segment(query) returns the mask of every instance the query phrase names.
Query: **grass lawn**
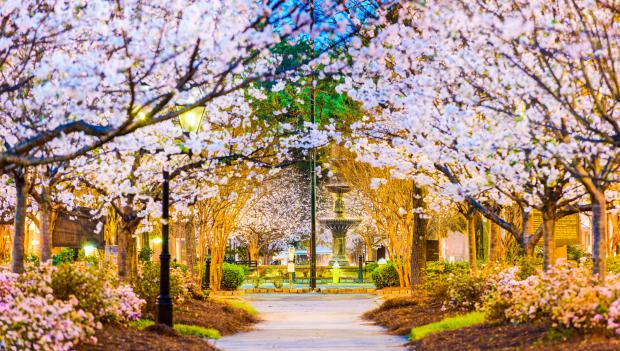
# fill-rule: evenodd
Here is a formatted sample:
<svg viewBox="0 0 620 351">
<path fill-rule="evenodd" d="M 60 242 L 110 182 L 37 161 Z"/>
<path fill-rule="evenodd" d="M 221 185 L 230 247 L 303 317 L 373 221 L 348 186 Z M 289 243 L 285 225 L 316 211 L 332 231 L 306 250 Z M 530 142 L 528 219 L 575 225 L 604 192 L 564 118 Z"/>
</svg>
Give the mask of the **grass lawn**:
<svg viewBox="0 0 620 351">
<path fill-rule="evenodd" d="M 227 300 L 222 300 L 230 305 L 235 308 L 243 310 L 247 312 L 252 315 L 257 315 L 257 311 L 254 307 L 249 304 L 246 303 L 239 300 L 229 299 L 225 299 Z"/>
<path fill-rule="evenodd" d="M 201 326 L 190 325 L 180 324 L 174 324 L 174 328 L 179 334 L 189 336 L 194 336 L 212 339 L 219 339 L 221 336 L 219 331 L 215 329 L 201 327 Z M 139 320 L 130 322 L 130 326 L 137 329 L 142 330 L 146 328 L 155 324 L 155 322 L 151 320 L 145 319 L 141 319 Z"/>
<path fill-rule="evenodd" d="M 419 340 L 430 334 L 445 331 L 454 330 L 481 324 L 484 322 L 484 314 L 480 312 L 472 312 L 468 314 L 444 318 L 440 321 L 416 327 L 411 330 L 410 337 L 411 340 Z"/>
</svg>

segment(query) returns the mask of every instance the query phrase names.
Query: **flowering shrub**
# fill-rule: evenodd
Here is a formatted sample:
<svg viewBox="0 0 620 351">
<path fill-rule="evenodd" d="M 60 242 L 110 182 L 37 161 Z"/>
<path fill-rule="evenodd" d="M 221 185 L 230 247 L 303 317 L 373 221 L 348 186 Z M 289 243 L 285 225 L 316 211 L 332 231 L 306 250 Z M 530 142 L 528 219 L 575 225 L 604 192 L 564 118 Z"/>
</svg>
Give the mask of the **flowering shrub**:
<svg viewBox="0 0 620 351">
<path fill-rule="evenodd" d="M 595 330 L 610 330 L 620 335 L 620 276 L 609 276 L 604 284 L 598 284 L 583 261 L 578 266 L 565 261 L 559 260 L 554 267 L 547 272 L 542 272 L 520 280 L 518 267 L 512 267 L 500 273 L 497 287 L 487 298 L 484 305 L 487 321 L 522 323 L 538 323 L 556 327 L 577 329 L 582 331 Z"/>
<path fill-rule="evenodd" d="M 81 264 L 61 264 L 57 267 L 47 263 L 30 269 L 20 276 L 6 272 L 0 272 L 0 350 L 69 350 L 81 342 L 96 342 L 94 336 L 95 330 L 101 327 L 101 322 L 123 323 L 140 318 L 140 307 L 144 302 L 135 295 L 129 286 L 120 284 L 112 272 Z"/>
<path fill-rule="evenodd" d="M 105 269 L 100 269 L 96 266 L 89 266 L 80 262 L 72 264 L 61 264 L 55 267 L 48 264 L 44 264 L 28 271 L 19 278 L 20 286 L 23 290 L 31 294 L 43 296 L 50 294 L 61 301 L 70 301 L 73 297 L 77 299 L 77 308 L 92 314 L 97 321 L 109 323 L 123 323 L 140 318 L 139 311 L 144 302 L 135 295 L 129 286 L 120 284 L 114 273 Z"/>
<path fill-rule="evenodd" d="M 102 294 L 107 302 L 104 308 L 99 314 L 107 321 L 112 321 L 123 324 L 127 322 L 140 319 L 141 315 L 141 307 L 145 304 L 144 300 L 139 298 L 130 286 L 122 284 L 124 285 L 113 286 L 109 285 L 105 286 Z"/>
<path fill-rule="evenodd" d="M 67 301 L 56 300 L 52 294 L 37 295 L 32 293 L 39 289 L 50 292 L 45 283 L 51 281 L 50 275 L 41 278 L 42 283 L 29 280 L 23 281 L 12 273 L 0 272 L 0 337 L 2 341 L 0 349 L 13 350 L 68 350 L 78 343 L 84 341 L 96 341 L 93 337 L 95 329 L 99 327 L 91 314 L 77 308 L 78 301 L 73 296 Z"/>
<path fill-rule="evenodd" d="M 152 314 L 155 310 L 157 298 L 159 295 L 160 268 L 159 264 L 152 262 L 145 262 L 139 266 L 137 278 L 133 282 L 133 289 L 139 298 L 145 301 L 144 311 Z M 202 296 L 202 291 L 196 282 L 192 279 L 191 275 L 180 266 L 170 266 L 170 290 L 172 299 L 175 304 L 181 304 L 189 299 Z"/>
<path fill-rule="evenodd" d="M 479 308 L 485 297 L 488 294 L 496 288 L 497 272 L 490 268 L 474 271 L 469 273 L 451 274 L 445 280 L 447 285 L 443 307 L 444 309 L 448 309 L 464 311 L 472 311 Z"/>
<path fill-rule="evenodd" d="M 96 342 L 93 336 L 98 325 L 91 314 L 76 308 L 78 302 L 74 297 L 68 301 L 55 300 L 50 294 L 46 296 L 20 296 L 8 303 L 0 303 L 0 333 L 6 350 L 47 350 L 52 351 L 69 350 L 78 343 L 85 341 Z"/>
</svg>

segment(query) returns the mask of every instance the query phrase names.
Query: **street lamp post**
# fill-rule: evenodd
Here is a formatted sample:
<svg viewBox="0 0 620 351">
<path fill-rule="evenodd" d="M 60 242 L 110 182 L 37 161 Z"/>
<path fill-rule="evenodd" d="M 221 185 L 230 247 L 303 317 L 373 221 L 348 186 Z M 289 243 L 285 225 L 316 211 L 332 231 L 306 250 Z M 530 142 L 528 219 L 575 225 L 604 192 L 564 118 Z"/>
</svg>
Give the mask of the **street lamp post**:
<svg viewBox="0 0 620 351">
<path fill-rule="evenodd" d="M 157 299 L 156 306 L 156 319 L 157 323 L 173 326 L 173 305 L 170 293 L 170 260 L 171 256 L 169 252 L 169 172 L 166 170 L 163 171 L 162 198 L 162 249 L 160 255 L 160 294 Z M 200 129 L 205 111 L 205 106 L 197 106 L 179 114 L 179 122 L 184 133 L 196 132 Z M 178 105 L 175 107 L 178 111 L 186 108 L 186 106 Z"/>
<path fill-rule="evenodd" d="M 169 226 L 168 222 L 169 218 L 169 172 L 164 169 L 163 174 L 162 201 L 162 249 L 160 255 L 160 294 L 156 303 L 157 323 L 165 324 L 172 327 L 173 323 L 173 305 L 170 293 L 170 263 L 169 242 Z"/>
</svg>

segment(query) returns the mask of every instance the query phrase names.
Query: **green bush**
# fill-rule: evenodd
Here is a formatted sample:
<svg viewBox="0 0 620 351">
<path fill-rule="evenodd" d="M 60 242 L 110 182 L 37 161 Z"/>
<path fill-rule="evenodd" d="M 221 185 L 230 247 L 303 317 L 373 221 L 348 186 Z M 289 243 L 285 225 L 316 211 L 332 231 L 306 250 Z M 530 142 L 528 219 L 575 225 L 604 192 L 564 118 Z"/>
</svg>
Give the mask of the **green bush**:
<svg viewBox="0 0 620 351">
<path fill-rule="evenodd" d="M 427 266 L 427 276 L 421 288 L 435 298 L 436 300 L 443 301 L 448 298 L 448 291 L 450 287 L 450 283 L 449 278 L 455 275 L 459 276 L 469 274 L 469 267 L 467 262 L 458 262 L 454 263 L 444 262 L 430 262 Z"/>
<path fill-rule="evenodd" d="M 74 264 L 62 263 L 57 266 L 57 270 L 52 276 L 52 286 L 55 296 L 59 299 L 68 301 L 71 295 L 75 296 L 79 302 L 77 307 L 85 311 L 96 311 L 103 310 L 106 303 L 104 294 L 103 293 L 105 280 L 110 279 L 104 270 L 100 270 L 86 267 L 81 264 Z"/>
<path fill-rule="evenodd" d="M 113 270 L 85 264 L 84 262 L 77 262 L 72 264 L 64 263 L 54 267 L 47 264 L 31 269 L 20 276 L 20 283 L 24 290 L 37 295 L 52 295 L 57 299 L 63 301 L 70 301 L 75 299 L 76 309 L 92 314 L 97 322 L 118 323 L 122 324 L 139 317 L 142 302 L 128 286 L 120 283 Z"/>
<path fill-rule="evenodd" d="M 520 279 L 525 279 L 530 276 L 535 275 L 542 269 L 542 258 L 525 256 L 520 259 L 519 265 L 520 269 L 519 274 Z"/>
<path fill-rule="evenodd" d="M 391 262 L 387 262 L 384 266 L 378 266 L 372 273 L 372 279 L 375 286 L 379 289 L 386 287 L 393 287 L 400 286 L 400 280 L 398 274 L 395 267 Z"/>
<path fill-rule="evenodd" d="M 140 262 L 150 262 L 153 254 L 153 250 L 149 247 L 147 246 L 143 246 L 140 250 L 138 256 L 139 263 Z"/>
<path fill-rule="evenodd" d="M 135 293 L 147 302 L 144 308 L 145 312 L 152 313 L 155 311 L 156 301 L 159 295 L 160 269 L 159 263 L 153 262 L 145 262 L 139 266 L 138 275 L 132 283 Z M 202 291 L 196 282 L 192 278 L 190 274 L 186 272 L 178 265 L 171 265 L 170 270 L 170 291 L 174 304 L 181 304 L 187 300 L 199 298 L 203 295 Z"/>
<path fill-rule="evenodd" d="M 222 270 L 221 289 L 226 290 L 235 290 L 239 288 L 243 283 L 245 279 L 244 271 L 242 267 L 237 265 L 224 262 L 223 265 Z"/>
<path fill-rule="evenodd" d="M 240 268 L 241 266 L 244 272 L 244 275 L 248 276 L 252 271 L 250 267 L 247 265 L 240 265 Z"/>
<path fill-rule="evenodd" d="M 607 258 L 606 262 L 608 271 L 613 273 L 616 274 L 620 273 L 620 256 L 614 256 Z"/>
<path fill-rule="evenodd" d="M 28 255 L 25 260 L 26 262 L 31 264 L 35 266 L 37 266 L 41 263 L 40 262 L 39 256 L 35 255 Z"/>
<path fill-rule="evenodd" d="M 54 266 L 59 265 L 63 263 L 71 263 L 75 261 L 75 253 L 73 249 L 69 248 L 63 248 L 59 253 L 52 256 L 52 262 Z"/>
<path fill-rule="evenodd" d="M 172 268 L 181 270 L 183 273 L 187 273 L 188 272 L 188 268 L 187 265 L 175 262 L 176 261 L 172 261 L 171 263 L 170 261 L 170 267 Z"/>
<path fill-rule="evenodd" d="M 494 270 L 490 269 L 484 269 L 475 271 L 462 273 L 453 273 L 445 280 L 447 285 L 446 295 L 444 299 L 444 307 L 453 310 L 472 311 L 479 307 L 483 302 L 486 295 L 494 289 Z"/>
<path fill-rule="evenodd" d="M 366 265 L 365 264 L 364 271 L 367 273 L 371 273 L 378 267 L 378 263 L 376 262 L 372 262 Z"/>
<path fill-rule="evenodd" d="M 568 245 L 567 248 L 567 257 L 569 260 L 578 261 L 582 259 L 583 257 L 587 257 L 587 253 L 578 245 Z"/>
</svg>

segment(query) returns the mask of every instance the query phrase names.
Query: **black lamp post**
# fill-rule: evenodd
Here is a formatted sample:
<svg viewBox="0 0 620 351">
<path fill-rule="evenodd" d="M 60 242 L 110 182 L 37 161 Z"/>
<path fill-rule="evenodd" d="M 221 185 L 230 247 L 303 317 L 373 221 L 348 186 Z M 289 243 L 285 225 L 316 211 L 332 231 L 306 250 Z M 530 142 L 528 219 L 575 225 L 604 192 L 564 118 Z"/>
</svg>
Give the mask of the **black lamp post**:
<svg viewBox="0 0 620 351">
<path fill-rule="evenodd" d="M 156 303 L 156 322 L 173 327 L 173 305 L 170 293 L 170 260 L 171 256 L 169 250 L 169 172 L 164 169 L 163 174 L 162 199 L 162 250 L 160 254 L 160 293 Z M 204 115 L 205 110 L 205 106 L 198 106 L 179 114 L 179 120 L 182 128 L 185 133 L 196 132 L 200 129 Z M 179 110 L 186 108 L 177 104 L 176 109 Z"/>
<path fill-rule="evenodd" d="M 160 254 L 160 294 L 156 303 L 157 323 L 165 324 L 172 327 L 173 323 L 173 305 L 170 293 L 170 263 L 169 242 L 169 226 L 168 222 L 169 218 L 169 175 L 168 171 L 164 170 L 163 175 L 162 202 L 162 250 Z"/>
</svg>

